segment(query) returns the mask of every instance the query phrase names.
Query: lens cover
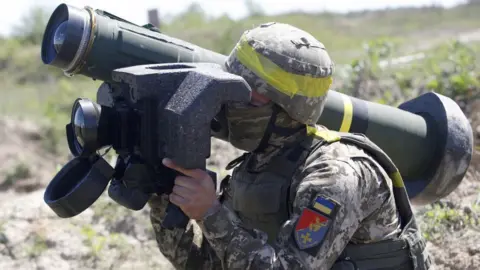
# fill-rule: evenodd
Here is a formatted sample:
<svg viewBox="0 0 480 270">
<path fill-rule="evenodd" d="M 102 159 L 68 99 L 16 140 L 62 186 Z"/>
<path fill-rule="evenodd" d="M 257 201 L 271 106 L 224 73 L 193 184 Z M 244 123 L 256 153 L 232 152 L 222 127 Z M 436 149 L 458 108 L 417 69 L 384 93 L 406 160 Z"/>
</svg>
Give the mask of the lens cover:
<svg viewBox="0 0 480 270">
<path fill-rule="evenodd" d="M 44 195 L 44 201 L 59 217 L 66 218 L 76 216 L 92 205 L 101 195 L 105 190 L 110 180 L 113 176 L 115 171 L 106 160 L 96 154 L 88 158 L 82 157 L 77 157 L 68 162 L 55 176 L 46 188 Z"/>
</svg>

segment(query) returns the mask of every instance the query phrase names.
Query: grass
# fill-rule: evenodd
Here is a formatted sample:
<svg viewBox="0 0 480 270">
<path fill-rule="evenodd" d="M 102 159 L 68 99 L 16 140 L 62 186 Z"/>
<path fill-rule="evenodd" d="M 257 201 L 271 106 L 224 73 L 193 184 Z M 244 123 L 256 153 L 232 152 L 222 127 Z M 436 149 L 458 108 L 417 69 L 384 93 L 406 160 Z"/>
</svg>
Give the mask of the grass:
<svg viewBox="0 0 480 270">
<path fill-rule="evenodd" d="M 444 237 L 445 234 L 461 233 L 468 228 L 480 228 L 480 205 L 474 205 L 460 209 L 446 205 L 434 204 L 426 207 L 426 210 L 420 218 L 420 227 L 425 238 L 430 241 L 441 241 Z"/>
</svg>

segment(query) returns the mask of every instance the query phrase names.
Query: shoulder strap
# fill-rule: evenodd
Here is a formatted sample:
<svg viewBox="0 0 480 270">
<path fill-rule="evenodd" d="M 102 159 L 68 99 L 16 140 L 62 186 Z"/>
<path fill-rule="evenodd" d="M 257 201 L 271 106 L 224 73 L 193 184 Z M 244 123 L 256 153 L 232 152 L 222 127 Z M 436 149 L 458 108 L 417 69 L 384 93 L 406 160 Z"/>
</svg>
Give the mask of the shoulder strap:
<svg viewBox="0 0 480 270">
<path fill-rule="evenodd" d="M 393 191 L 397 207 L 402 218 L 403 227 L 409 225 L 414 217 L 410 202 L 404 183 L 403 179 L 397 167 L 386 153 L 363 134 L 357 134 L 341 133 L 341 141 L 343 141 L 357 145 L 373 156 L 376 161 L 378 161 L 390 177 L 393 184 Z"/>
<path fill-rule="evenodd" d="M 396 204 L 402 218 L 403 227 L 417 226 L 415 224 L 413 212 L 411 208 L 409 197 L 405 188 L 403 179 L 398 169 L 394 163 L 386 153 L 382 149 L 372 142 L 369 138 L 362 134 L 338 132 L 329 130 L 319 130 L 314 127 L 310 127 L 309 132 L 314 135 L 323 139 L 327 143 L 332 143 L 338 141 L 350 143 L 358 146 L 366 151 L 376 159 L 391 178 L 393 183 L 393 190 Z"/>
</svg>

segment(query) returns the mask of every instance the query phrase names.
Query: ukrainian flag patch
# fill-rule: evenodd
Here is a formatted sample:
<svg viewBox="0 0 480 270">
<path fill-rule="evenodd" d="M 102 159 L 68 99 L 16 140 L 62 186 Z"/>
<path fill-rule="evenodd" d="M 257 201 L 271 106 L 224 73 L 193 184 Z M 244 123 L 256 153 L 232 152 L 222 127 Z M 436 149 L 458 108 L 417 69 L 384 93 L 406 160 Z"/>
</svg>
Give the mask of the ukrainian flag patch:
<svg viewBox="0 0 480 270">
<path fill-rule="evenodd" d="M 338 211 L 339 204 L 335 201 L 329 198 L 319 195 L 321 196 L 317 196 L 313 203 L 313 208 L 319 212 L 331 217 L 335 216 L 337 209 Z"/>
</svg>

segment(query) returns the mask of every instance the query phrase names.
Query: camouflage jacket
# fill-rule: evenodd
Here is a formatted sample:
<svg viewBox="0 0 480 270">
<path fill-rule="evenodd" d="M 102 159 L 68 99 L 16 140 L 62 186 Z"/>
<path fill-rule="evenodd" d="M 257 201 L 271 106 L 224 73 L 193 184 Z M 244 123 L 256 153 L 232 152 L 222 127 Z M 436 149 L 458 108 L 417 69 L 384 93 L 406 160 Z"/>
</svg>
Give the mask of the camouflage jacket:
<svg viewBox="0 0 480 270">
<path fill-rule="evenodd" d="M 165 211 L 167 196 L 156 196 L 149 202 L 151 209 L 151 219 L 160 251 L 168 258 L 177 269 L 330 269 L 342 252 L 348 243 L 367 243 L 396 238 L 401 231 L 400 220 L 392 190 L 392 182 L 381 166 L 363 150 L 356 146 L 340 142 L 320 146 L 309 154 L 302 169 L 297 171 L 291 181 L 297 188 L 294 196 L 292 212 L 278 231 L 276 245 L 269 244 L 265 233 L 259 230 L 249 228 L 243 224 L 238 212 L 232 208 L 231 199 L 228 192 L 220 210 L 209 216 L 203 221 L 190 221 L 186 229 L 166 230 L 160 226 Z M 325 198 L 323 207 L 331 205 L 330 209 L 336 212 L 327 218 L 330 223 L 324 223 L 324 234 L 314 236 L 312 248 L 304 250 L 295 235 L 306 214 L 318 198 Z"/>
</svg>

